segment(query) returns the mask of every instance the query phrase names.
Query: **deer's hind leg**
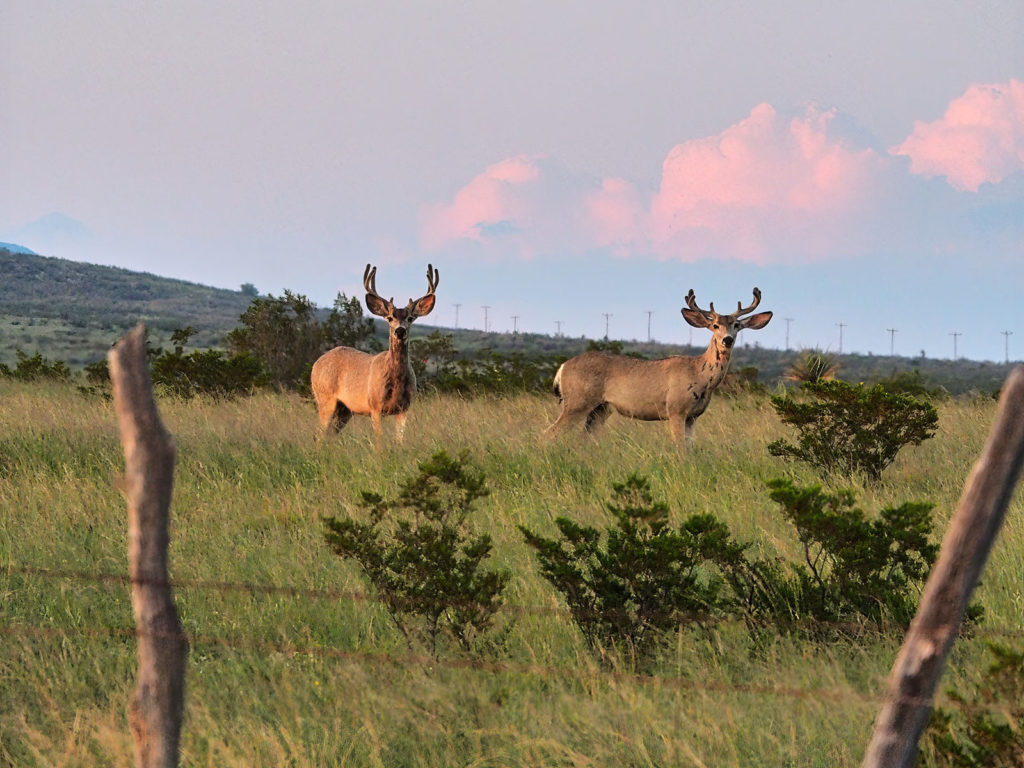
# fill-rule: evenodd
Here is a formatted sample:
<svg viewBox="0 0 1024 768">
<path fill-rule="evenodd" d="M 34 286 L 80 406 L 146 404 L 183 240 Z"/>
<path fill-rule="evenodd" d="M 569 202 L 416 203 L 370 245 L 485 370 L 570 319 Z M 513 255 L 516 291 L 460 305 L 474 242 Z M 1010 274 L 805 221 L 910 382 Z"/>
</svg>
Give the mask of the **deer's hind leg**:
<svg viewBox="0 0 1024 768">
<path fill-rule="evenodd" d="M 589 423 L 589 415 L 593 410 L 589 404 L 573 407 L 563 400 L 563 407 L 561 412 L 556 421 L 545 429 L 544 434 L 548 436 L 553 435 L 582 420 L 587 417 Z"/>
<path fill-rule="evenodd" d="M 335 432 L 339 432 L 348 422 L 352 416 L 352 412 L 339 400 L 326 400 L 317 404 L 320 424 L 320 433 L 324 435 L 330 426 L 333 426 Z"/>
<path fill-rule="evenodd" d="M 604 424 L 611 413 L 611 408 L 608 403 L 602 403 L 590 411 L 587 415 L 584 428 L 588 432 L 594 432 Z"/>
</svg>

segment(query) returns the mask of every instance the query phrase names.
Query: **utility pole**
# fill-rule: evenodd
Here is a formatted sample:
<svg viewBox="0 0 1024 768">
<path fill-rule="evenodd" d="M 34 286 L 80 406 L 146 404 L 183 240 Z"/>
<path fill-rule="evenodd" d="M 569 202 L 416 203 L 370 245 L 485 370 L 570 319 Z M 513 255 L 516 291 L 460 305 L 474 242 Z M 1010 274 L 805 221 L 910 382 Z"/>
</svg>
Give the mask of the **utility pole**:
<svg viewBox="0 0 1024 768">
<path fill-rule="evenodd" d="M 513 329 L 513 334 L 518 334 L 518 323 L 519 315 L 514 315 L 510 317 L 512 318 L 514 324 Z"/>
<path fill-rule="evenodd" d="M 896 332 L 898 332 L 898 329 L 890 328 L 885 329 L 890 333 L 890 356 L 894 356 L 894 337 Z"/>
<path fill-rule="evenodd" d="M 555 322 L 557 330 L 556 335 L 558 337 L 562 336 L 561 329 L 561 328 L 563 321 L 559 320 L 557 320 L 553 322 Z"/>
<path fill-rule="evenodd" d="M 458 303 L 454 303 L 455 311 L 455 329 L 459 329 L 459 310 L 462 304 Z"/>
<path fill-rule="evenodd" d="M 1000 332 L 1004 335 L 1004 343 L 1005 363 L 1009 364 L 1008 342 L 1009 336 L 1013 334 L 1013 331 L 1005 330 Z"/>
<path fill-rule="evenodd" d="M 482 309 L 484 310 L 484 332 L 488 332 L 488 310 L 492 307 L 489 305 L 482 305 Z"/>
<path fill-rule="evenodd" d="M 847 324 L 840 322 L 836 324 L 839 328 L 839 349 L 838 354 L 842 355 L 843 351 L 843 330 Z"/>
<path fill-rule="evenodd" d="M 960 332 L 951 332 L 950 334 L 953 338 L 953 361 L 955 362 L 957 359 L 957 340 L 960 335 L 964 335 Z"/>
<path fill-rule="evenodd" d="M 649 344 L 651 341 L 651 317 L 653 313 L 652 309 L 646 311 L 648 317 L 647 330 L 647 340 Z"/>
<path fill-rule="evenodd" d="M 604 337 L 606 341 L 609 339 L 609 320 L 613 313 L 602 313 L 605 318 L 606 324 L 606 331 Z"/>
<path fill-rule="evenodd" d="M 793 322 L 794 318 L 784 318 L 786 323 L 785 344 L 785 350 L 789 352 L 790 346 L 790 324 Z"/>
</svg>

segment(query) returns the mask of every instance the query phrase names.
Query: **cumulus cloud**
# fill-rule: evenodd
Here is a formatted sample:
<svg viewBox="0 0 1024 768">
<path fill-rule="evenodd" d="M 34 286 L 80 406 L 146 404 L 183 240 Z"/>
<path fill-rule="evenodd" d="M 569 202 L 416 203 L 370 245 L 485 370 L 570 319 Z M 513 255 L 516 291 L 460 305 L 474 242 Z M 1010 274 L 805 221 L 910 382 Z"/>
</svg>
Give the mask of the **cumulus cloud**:
<svg viewBox="0 0 1024 768">
<path fill-rule="evenodd" d="M 715 135 L 680 143 L 669 151 L 662 165 L 660 184 L 648 190 L 622 178 L 590 179 L 574 173 L 548 157 L 519 155 L 494 164 L 457 191 L 450 202 L 426 206 L 421 211 L 420 242 L 429 251 L 469 242 L 520 255 L 607 249 L 622 257 L 638 255 L 691 261 L 702 258 L 725 258 L 758 263 L 795 262 L 858 252 L 867 244 L 866 228 L 861 225 L 880 204 L 894 162 L 868 145 L 836 111 L 808 105 L 793 114 L 783 114 L 763 103 L 742 120 Z"/>
<path fill-rule="evenodd" d="M 928 123 L 916 121 L 911 135 L 901 144 L 889 151 L 910 158 L 912 173 L 928 176 L 944 176 L 950 185 L 962 191 L 977 191 L 983 183 L 998 183 L 1014 172 L 1024 169 L 1024 82 L 1012 79 L 1004 84 L 972 84 L 964 94 L 950 103 L 942 119 Z"/>
</svg>

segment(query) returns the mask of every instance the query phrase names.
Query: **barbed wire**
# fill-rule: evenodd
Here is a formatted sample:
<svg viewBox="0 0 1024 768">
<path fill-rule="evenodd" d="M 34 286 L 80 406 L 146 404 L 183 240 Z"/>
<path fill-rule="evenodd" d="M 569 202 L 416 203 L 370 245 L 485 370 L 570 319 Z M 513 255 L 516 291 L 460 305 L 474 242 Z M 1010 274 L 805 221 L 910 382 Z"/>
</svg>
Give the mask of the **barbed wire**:
<svg viewBox="0 0 1024 768">
<path fill-rule="evenodd" d="M 211 580 L 162 580 L 132 577 L 125 573 L 48 568 L 38 566 L 8 565 L 5 572 L 45 578 L 62 579 L 122 587 L 138 584 L 174 589 L 276 595 L 324 600 L 345 600 L 361 603 L 379 602 L 379 597 L 362 590 L 347 590 Z M 812 618 L 776 620 L 747 616 L 725 616 L 694 612 L 679 615 L 680 623 L 692 623 L 710 627 L 725 624 L 739 623 L 762 628 L 834 630 L 852 635 L 880 635 L 908 629 L 905 625 L 848 621 L 831 621 Z M 546 605 L 532 605 L 502 603 L 497 609 L 503 613 L 519 616 L 561 616 L 571 619 L 575 615 L 585 618 L 620 617 L 622 613 L 608 610 L 574 611 L 567 606 L 553 602 Z M 1024 627 L 992 627 L 972 625 L 960 633 L 973 637 L 1015 639 L 1024 638 Z M 408 600 L 410 608 L 420 606 L 422 601 Z M 401 607 L 403 601 L 392 598 L 391 602 Z"/>
</svg>

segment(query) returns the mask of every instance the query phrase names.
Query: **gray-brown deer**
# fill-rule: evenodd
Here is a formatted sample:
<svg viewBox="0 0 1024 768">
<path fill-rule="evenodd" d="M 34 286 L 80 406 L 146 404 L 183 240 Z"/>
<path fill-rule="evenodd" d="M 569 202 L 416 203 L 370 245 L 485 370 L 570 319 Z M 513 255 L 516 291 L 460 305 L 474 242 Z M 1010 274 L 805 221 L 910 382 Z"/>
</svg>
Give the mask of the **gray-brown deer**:
<svg viewBox="0 0 1024 768">
<path fill-rule="evenodd" d="M 406 416 L 416 390 L 416 379 L 409 359 L 408 338 L 410 326 L 417 319 L 430 313 L 435 306 L 435 291 L 439 281 L 439 272 L 429 265 L 427 270 L 428 292 L 417 300 L 410 299 L 406 308 L 396 308 L 392 299 L 385 300 L 378 294 L 375 284 L 376 268 L 368 264 L 364 272 L 365 302 L 371 312 L 385 319 L 389 327 L 389 350 L 375 355 L 345 346 L 335 347 L 324 354 L 312 365 L 311 386 L 318 409 L 321 433 L 325 432 L 332 421 L 338 431 L 345 426 L 353 414 L 369 415 L 378 438 L 382 436 L 382 415 L 395 415 L 397 440 L 403 437 Z"/>
<path fill-rule="evenodd" d="M 559 418 L 545 431 L 554 433 L 585 418 L 585 430 L 591 431 L 603 424 L 612 410 L 624 416 L 642 420 L 668 420 L 672 438 L 676 441 L 692 436 L 694 422 L 707 408 L 714 390 L 725 378 L 737 334 L 741 329 L 762 329 L 771 319 L 773 312 L 763 312 L 748 316 L 760 303 L 761 291 L 755 286 L 753 303 L 745 308 L 740 301 L 735 312 L 723 315 L 716 312 L 712 302 L 709 310 L 699 309 L 692 288 L 688 293 L 682 315 L 691 326 L 712 330 L 712 338 L 707 350 L 700 356 L 674 356 L 651 361 L 599 352 L 588 352 L 568 360 L 557 370 L 553 388 L 563 404 Z"/>
</svg>

